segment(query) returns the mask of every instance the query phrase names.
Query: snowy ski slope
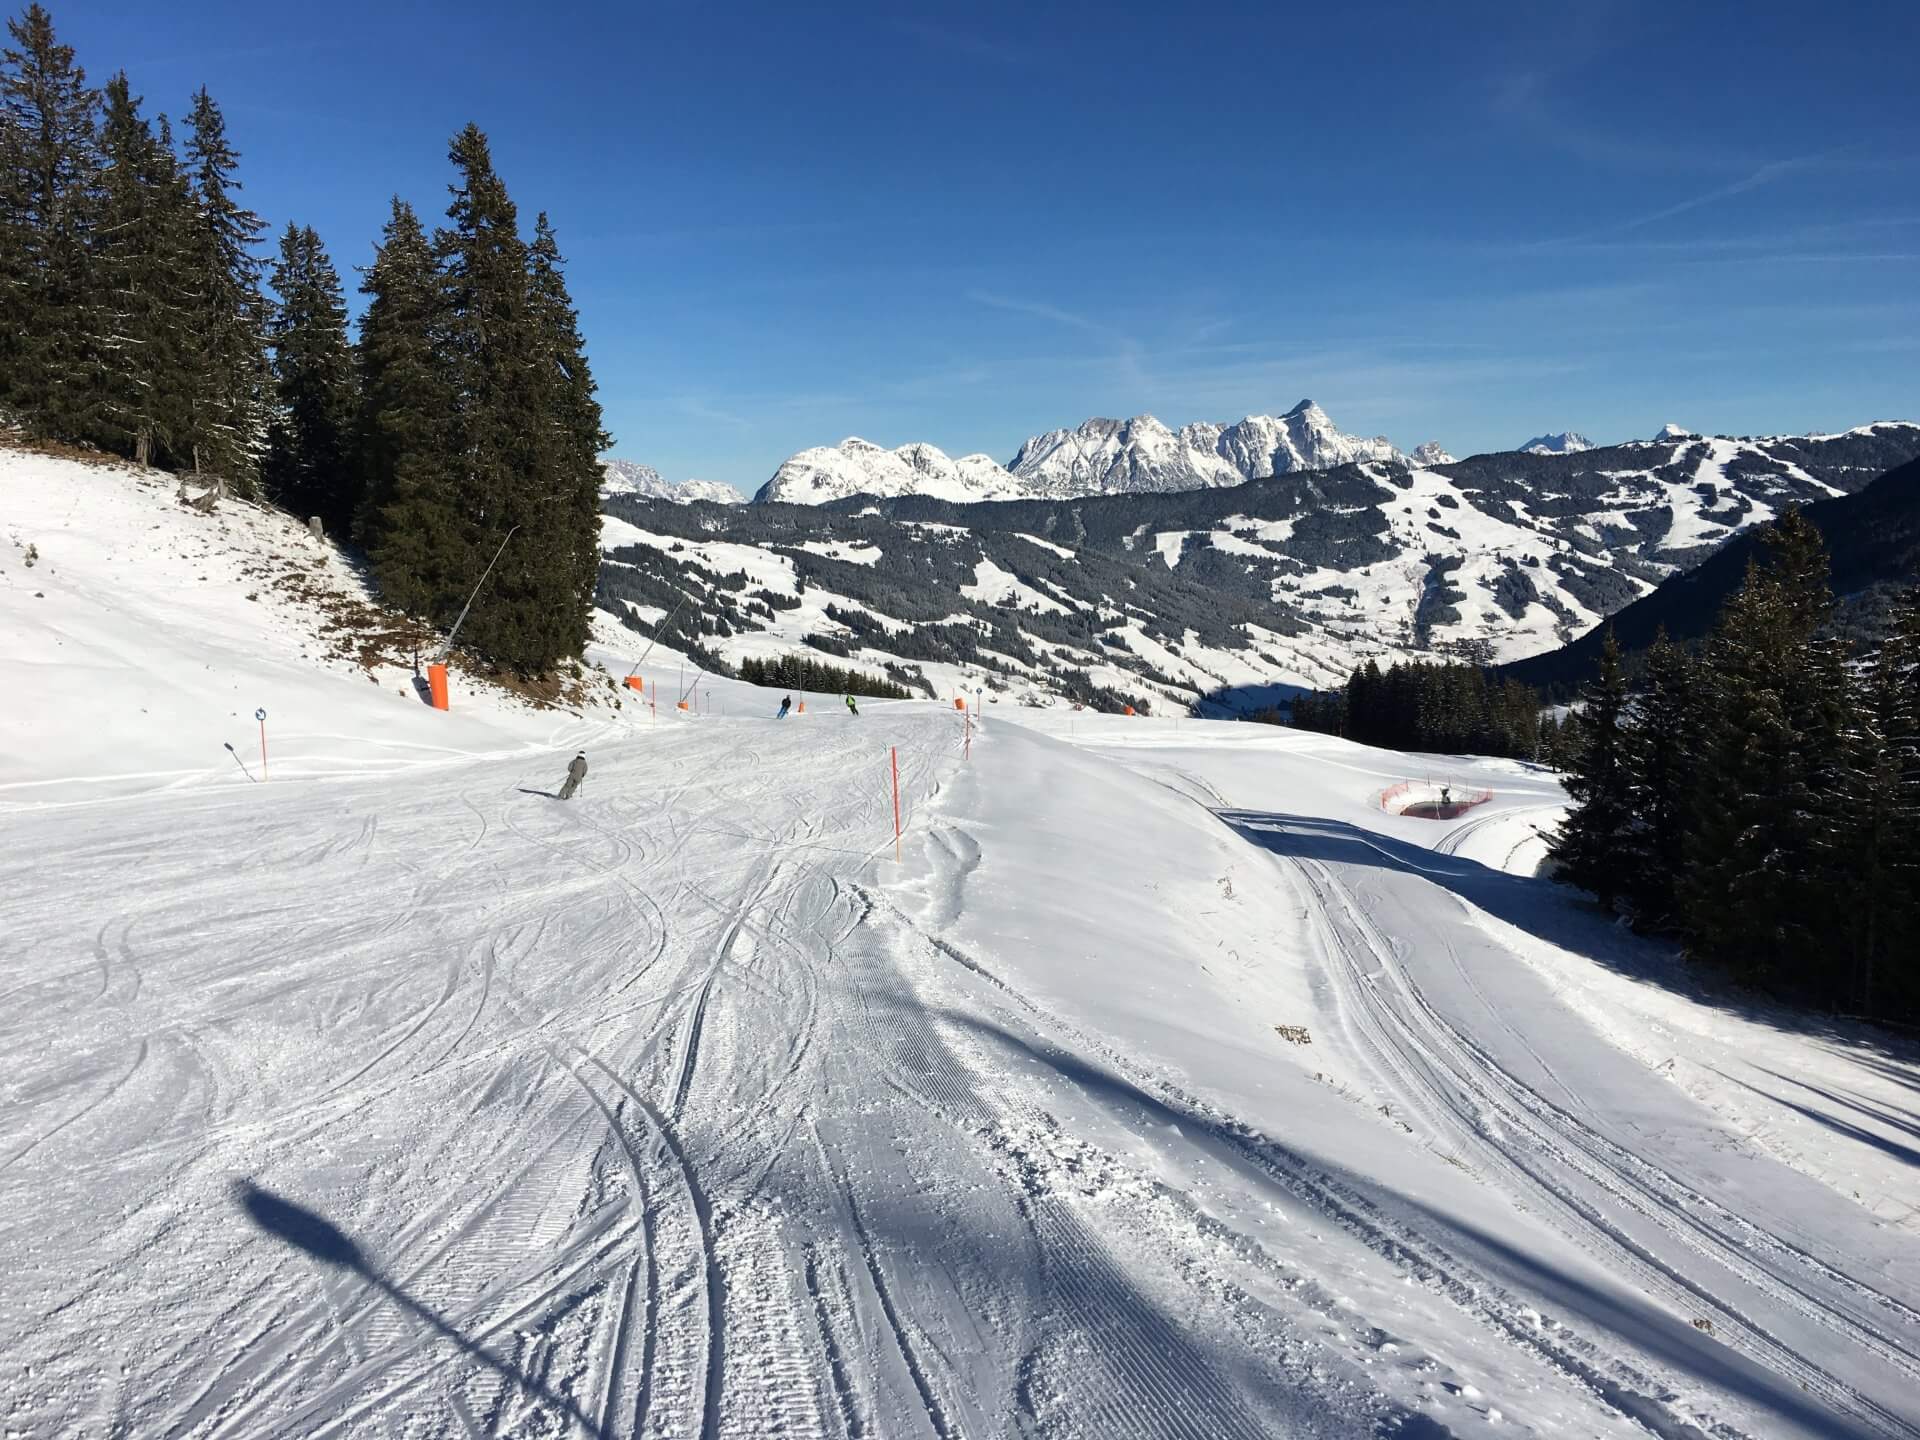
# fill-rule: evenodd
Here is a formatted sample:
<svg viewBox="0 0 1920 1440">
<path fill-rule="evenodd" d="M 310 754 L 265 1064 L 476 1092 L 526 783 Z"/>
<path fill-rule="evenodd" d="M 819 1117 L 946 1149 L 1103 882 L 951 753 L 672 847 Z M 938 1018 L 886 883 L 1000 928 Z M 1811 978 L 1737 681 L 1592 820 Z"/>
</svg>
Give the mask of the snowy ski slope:
<svg viewBox="0 0 1920 1440">
<path fill-rule="evenodd" d="M 540 738 L 511 707 L 435 717 L 459 743 L 401 765 L 382 747 L 397 700 L 381 686 L 257 642 L 284 673 L 286 725 L 339 736 L 263 786 L 213 769 L 158 787 L 91 782 L 120 762 L 58 737 L 85 717 L 47 689 L 0 761 L 0 1140 L 0 1430 L 13 1435 L 376 1436 L 1920 1436 L 1920 1063 L 1866 1036 L 1694 992 L 1670 960 L 1534 876 L 1541 826 L 1564 801 L 1551 776 L 1509 762 L 1394 754 L 1271 727 L 994 707 L 968 741 L 959 712 L 919 701 L 772 719 L 778 696 L 726 681 L 701 686 L 705 714 L 613 712 Z M 1494 798 L 1451 823 L 1388 814 L 1379 800 L 1402 783 L 1492 789 Z M 124 668 L 155 686 L 191 640 L 148 633 L 139 608 L 123 612 Z M 8 602 L 7 686 L 65 615 Z M 581 797 L 550 799 L 577 743 L 593 765 Z M 103 582 L 75 544 L 63 563 L 72 598 Z M 895 862 L 889 757 L 898 751 L 906 835 Z"/>
</svg>

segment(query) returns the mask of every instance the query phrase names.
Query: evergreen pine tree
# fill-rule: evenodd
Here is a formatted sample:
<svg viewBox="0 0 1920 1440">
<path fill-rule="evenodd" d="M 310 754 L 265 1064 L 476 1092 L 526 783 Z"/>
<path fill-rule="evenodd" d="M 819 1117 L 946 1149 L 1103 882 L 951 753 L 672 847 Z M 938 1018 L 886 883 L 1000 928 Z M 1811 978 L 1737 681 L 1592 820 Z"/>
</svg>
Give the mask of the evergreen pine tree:
<svg viewBox="0 0 1920 1440">
<path fill-rule="evenodd" d="M 1768 563 L 1751 565 L 1744 585 L 1728 603 L 1708 647 L 1702 679 L 1710 724 L 1700 770 L 1699 811 L 1681 898 L 1702 952 L 1724 961 L 1752 978 L 1801 986 L 1826 980 L 1813 973 L 1827 937 L 1839 930 L 1837 893 L 1842 886 L 1822 840 L 1835 824 L 1834 804 L 1841 793 L 1849 722 L 1845 661 L 1837 646 L 1817 634 L 1832 609 L 1824 547 L 1818 530 L 1792 507 L 1767 533 Z"/>
<path fill-rule="evenodd" d="M 452 450 L 454 392 L 442 342 L 442 294 L 431 248 L 414 210 L 396 197 L 372 266 L 366 270 L 360 291 L 369 298 L 361 323 L 358 351 L 359 409 L 356 437 L 360 499 L 354 534 L 367 550 L 384 597 L 398 608 L 422 617 L 451 620 L 463 598 L 461 579 L 470 572 L 472 557 L 459 501 Z"/>
<path fill-rule="evenodd" d="M 85 423 L 84 396 L 94 310 L 87 261 L 88 237 L 100 167 L 98 136 L 100 95 L 88 86 L 71 47 L 57 43 L 49 14 L 36 2 L 7 26 L 13 44 L 0 49 L 0 407 L 38 433 L 68 439 L 80 439 Z"/>
<path fill-rule="evenodd" d="M 1585 753 L 1588 738 L 1586 725 L 1578 709 L 1570 708 L 1552 724 L 1549 738 L 1551 743 L 1543 754 L 1545 763 L 1563 773 L 1571 773 L 1578 768 Z"/>
<path fill-rule="evenodd" d="M 253 493 L 264 435 L 266 370 L 263 336 L 264 307 L 259 287 L 260 265 L 252 250 L 265 226 L 258 216 L 238 202 L 237 155 L 228 140 L 223 114 L 203 86 L 193 98 L 185 153 L 193 205 L 190 239 L 195 316 L 191 333 L 193 371 L 190 420 L 180 450 L 193 471 L 215 477 L 215 495 L 229 484 L 242 494 Z"/>
<path fill-rule="evenodd" d="M 542 673 L 563 656 L 577 654 L 585 636 L 591 589 L 579 581 L 579 549 L 584 516 L 571 502 L 578 417 L 556 414 L 560 388 L 544 363 L 552 345 L 531 290 L 531 257 L 517 230 L 517 212 L 493 166 L 486 137 L 471 124 L 453 140 L 450 156 L 458 172 L 447 226 L 435 236 L 445 294 L 445 335 L 456 395 L 453 444 L 460 502 L 475 560 L 465 578 L 475 581 L 498 545 L 512 533 L 486 594 L 471 612 L 463 638 L 494 661 L 522 673 Z"/>
<path fill-rule="evenodd" d="M 158 136 L 141 115 L 123 72 L 108 82 L 101 140 L 105 160 L 92 228 L 95 239 L 89 276 L 94 296 L 94 345 L 81 384 L 89 403 L 85 427 L 91 439 L 142 464 L 163 464 L 189 431 L 191 418 L 193 327 L 196 319 L 190 253 L 191 204 L 163 121 Z"/>
<path fill-rule="evenodd" d="M 1630 728 L 1635 811 L 1643 827 L 1633 861 L 1632 899 L 1638 921 L 1658 928 L 1678 923 L 1676 900 L 1687 859 L 1686 840 L 1693 826 L 1703 734 L 1694 664 L 1684 649 L 1671 641 L 1662 625 L 1646 655 L 1643 677 L 1644 689 L 1634 706 Z"/>
<path fill-rule="evenodd" d="M 555 518 L 564 522 L 554 553 L 567 556 L 576 630 L 563 653 L 578 653 L 587 639 L 587 621 L 599 565 L 599 496 L 602 477 L 598 456 L 611 442 L 601 427 L 601 413 L 575 310 L 565 284 L 562 258 L 546 213 L 537 215 L 534 240 L 529 249 L 529 291 L 541 346 L 539 353 L 551 390 L 549 404 L 556 429 Z"/>
<path fill-rule="evenodd" d="M 1599 677 L 1583 692 L 1586 745 L 1575 769 L 1568 775 L 1564 786 L 1575 803 L 1549 849 L 1567 881 L 1592 891 L 1607 908 L 1628 890 L 1633 876 L 1631 854 L 1636 843 L 1631 746 L 1625 723 L 1627 691 L 1618 644 L 1610 625 L 1606 633 Z"/>
<path fill-rule="evenodd" d="M 1541 764 L 1555 767 L 1558 753 L 1560 724 L 1555 714 L 1548 712 L 1538 719 L 1536 748 L 1529 757 Z"/>
<path fill-rule="evenodd" d="M 1920 630 L 1919 589 L 1902 598 L 1894 628 L 1865 672 L 1840 800 L 1840 823 L 1831 835 L 1832 869 L 1845 883 L 1841 903 L 1852 961 L 1844 1001 L 1858 1013 L 1905 1017 L 1920 1012 L 1920 875 Z"/>
<path fill-rule="evenodd" d="M 269 426 L 264 476 L 271 497 L 299 516 L 318 516 L 331 534 L 346 535 L 355 511 L 359 479 L 350 454 L 356 410 L 353 367 L 339 278 L 315 231 L 288 224 L 271 282 L 279 298 L 269 323 L 275 385 L 275 413 Z"/>
<path fill-rule="evenodd" d="M 1882 657 L 1876 676 L 1875 693 L 1886 697 L 1879 710 L 1883 736 L 1891 754 L 1892 806 L 1895 834 L 1886 863 L 1896 897 L 1881 931 L 1869 995 L 1876 1012 L 1911 1022 L 1920 1019 L 1920 587 L 1907 592 L 1897 610 L 1892 652 Z"/>
</svg>

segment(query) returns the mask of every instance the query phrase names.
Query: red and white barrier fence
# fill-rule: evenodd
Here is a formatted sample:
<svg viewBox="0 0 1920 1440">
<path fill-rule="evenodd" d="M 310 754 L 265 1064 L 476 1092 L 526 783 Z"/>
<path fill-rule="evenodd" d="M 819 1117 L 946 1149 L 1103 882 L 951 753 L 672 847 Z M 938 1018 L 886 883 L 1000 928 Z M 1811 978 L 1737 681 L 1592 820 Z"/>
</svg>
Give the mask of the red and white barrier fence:
<svg viewBox="0 0 1920 1440">
<path fill-rule="evenodd" d="M 1492 790 L 1431 780 L 1405 780 L 1380 792 L 1376 802 L 1384 812 L 1419 818 L 1453 818 L 1492 799 Z"/>
</svg>

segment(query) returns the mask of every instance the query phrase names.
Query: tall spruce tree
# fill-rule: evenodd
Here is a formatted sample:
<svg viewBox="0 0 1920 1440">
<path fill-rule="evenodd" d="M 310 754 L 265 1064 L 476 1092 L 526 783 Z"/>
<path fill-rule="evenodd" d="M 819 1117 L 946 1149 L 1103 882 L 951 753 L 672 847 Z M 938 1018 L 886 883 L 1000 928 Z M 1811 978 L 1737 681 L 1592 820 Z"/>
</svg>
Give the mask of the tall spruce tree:
<svg viewBox="0 0 1920 1440">
<path fill-rule="evenodd" d="M 1631 895 L 1637 921 L 1650 926 L 1669 927 L 1678 924 L 1677 896 L 1687 861 L 1686 840 L 1694 824 L 1697 777 L 1702 754 L 1703 728 L 1693 662 L 1685 650 L 1670 640 L 1662 625 L 1645 657 L 1641 693 L 1633 706 L 1629 732 L 1632 803 L 1640 824 L 1633 860 Z"/>
<path fill-rule="evenodd" d="M 1841 905 L 1852 962 L 1844 995 L 1834 995 L 1858 1012 L 1908 1018 L 1920 1009 L 1920 847 L 1920 589 L 1903 596 L 1892 630 L 1864 673 L 1840 796 L 1838 823 L 1828 837 L 1831 869 L 1843 882 Z"/>
<path fill-rule="evenodd" d="M 1634 875 L 1633 855 L 1638 845 L 1632 746 L 1626 723 L 1627 689 L 1619 646 L 1610 625 L 1606 631 L 1599 676 L 1583 693 L 1586 746 L 1564 786 L 1575 802 L 1549 849 L 1567 881 L 1592 891 L 1607 908 L 1629 891 Z"/>
<path fill-rule="evenodd" d="M 345 535 L 350 527 L 358 496 L 358 477 L 351 454 L 356 411 L 353 363 L 339 278 L 316 232 L 288 224 L 271 281 L 279 300 L 269 321 L 276 403 L 268 431 L 264 477 L 271 497 L 300 516 L 318 516 L 331 534 Z"/>
<path fill-rule="evenodd" d="M 1886 697 L 1877 710 L 1892 763 L 1887 770 L 1895 788 L 1892 801 L 1895 836 L 1886 863 L 1896 898 L 1882 930 L 1869 994 L 1877 1012 L 1912 1022 L 1920 1019 L 1920 587 L 1907 591 L 1898 610 L 1891 651 L 1881 657 L 1875 675 L 1875 693 Z"/>
<path fill-rule="evenodd" d="M 516 209 L 495 170 L 485 135 L 470 124 L 452 142 L 450 156 L 458 173 L 447 215 L 451 223 L 435 236 L 445 295 L 444 332 L 455 389 L 453 452 L 459 475 L 459 502 L 474 560 L 469 578 L 476 581 L 495 548 L 511 534 L 513 539 L 467 624 L 466 641 L 499 664 L 524 674 L 542 673 L 564 656 L 577 654 L 585 635 L 592 592 L 579 584 L 579 553 L 585 516 L 571 503 L 572 418 L 559 414 L 559 389 L 541 360 L 551 343 L 532 293 L 529 249 L 518 234 Z"/>
<path fill-rule="evenodd" d="M 12 44 L 0 49 L 0 407 L 36 432 L 66 439 L 80 439 L 85 426 L 85 382 L 96 310 L 91 302 L 87 250 L 99 173 L 99 93 L 88 86 L 71 47 L 58 43 L 47 11 L 36 3 L 7 25 Z"/>
<path fill-rule="evenodd" d="M 431 247 L 414 210 L 396 197 L 372 265 L 366 269 L 360 291 L 368 298 L 358 343 L 359 409 L 356 438 L 360 496 L 354 534 L 368 552 L 384 598 L 410 614 L 450 620 L 463 598 L 462 579 L 471 573 L 472 552 L 462 511 L 453 448 L 455 393 L 443 339 L 443 294 Z"/>
<path fill-rule="evenodd" d="M 193 329 L 191 409 L 181 455 L 194 471 L 215 478 L 216 493 L 229 484 L 243 495 L 253 493 L 264 438 L 266 373 L 263 333 L 264 307 L 259 285 L 260 264 L 253 251 L 265 224 L 238 201 L 237 154 L 229 142 L 222 113 L 204 87 L 193 97 L 185 152 L 194 216 L 189 232 L 195 312 Z"/>
<path fill-rule="evenodd" d="M 96 320 L 93 349 L 81 383 L 90 402 L 86 419 L 89 438 L 142 464 L 166 464 L 190 429 L 196 299 L 191 268 L 191 204 L 163 118 L 159 135 L 143 118 L 123 71 L 108 82 L 102 140 L 104 164 L 93 222 L 94 243 L 89 278 Z"/>
<path fill-rule="evenodd" d="M 1838 931 L 1839 878 L 1824 844 L 1842 786 L 1850 711 L 1844 657 L 1836 644 L 1819 636 L 1832 607 L 1824 545 L 1817 529 L 1794 507 L 1766 533 L 1767 562 L 1751 564 L 1743 588 L 1729 601 L 1708 647 L 1702 676 L 1710 724 L 1701 765 L 1698 815 L 1682 898 L 1700 950 L 1754 979 L 1800 987 L 1813 983 L 1825 939 Z"/>
<path fill-rule="evenodd" d="M 534 241 L 529 248 L 529 283 L 533 314 L 540 338 L 540 360 L 548 378 L 556 448 L 556 505 L 568 521 L 558 537 L 555 553 L 567 556 L 568 575 L 579 602 L 571 610 L 579 625 L 563 653 L 577 653 L 587 639 L 586 623 L 599 566 L 599 497 L 602 474 L 597 456 L 609 445 L 575 310 L 564 280 L 564 263 L 547 215 L 541 211 L 536 220 Z"/>
</svg>

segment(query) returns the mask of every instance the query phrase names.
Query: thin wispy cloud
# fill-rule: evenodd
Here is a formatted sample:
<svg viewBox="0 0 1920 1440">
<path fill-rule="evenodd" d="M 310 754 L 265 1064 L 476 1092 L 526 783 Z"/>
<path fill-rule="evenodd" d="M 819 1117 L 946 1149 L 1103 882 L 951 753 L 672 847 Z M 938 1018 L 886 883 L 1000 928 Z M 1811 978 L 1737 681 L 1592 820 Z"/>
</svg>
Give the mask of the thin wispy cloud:
<svg viewBox="0 0 1920 1440">
<path fill-rule="evenodd" d="M 1111 368 L 1115 393 L 1130 404 L 1151 391 L 1153 382 L 1147 366 L 1148 349 L 1141 341 L 1111 326 L 1051 304 L 1009 297 L 986 291 L 968 291 L 968 300 L 988 307 L 1041 319 L 1095 336 L 1107 342 L 1096 362 Z"/>
<path fill-rule="evenodd" d="M 299 44 L 279 43 L 190 51 L 141 57 L 125 62 L 124 68 L 131 74 L 146 70 L 192 67 L 207 69 L 211 67 L 295 56 L 308 57 L 349 52 L 353 47 L 343 42 L 310 44 L 303 42 Z"/>
<path fill-rule="evenodd" d="M 923 19 L 899 17 L 888 21 L 889 27 L 897 32 L 914 38 L 926 46 L 968 59 L 1010 68 L 1024 67 L 1032 63 L 1035 57 L 1031 49 L 994 36 Z"/>
<path fill-rule="evenodd" d="M 1740 179 L 1643 215 L 1633 217 L 1577 238 L 1589 239 L 1626 233 L 1756 190 L 1790 176 L 1818 169 L 1832 157 L 1831 152 L 1777 161 L 1761 166 Z"/>
<path fill-rule="evenodd" d="M 740 220 L 647 229 L 617 230 L 589 230 L 573 237 L 573 244 L 615 245 L 620 244 L 645 245 L 700 244 L 744 238 L 748 240 L 836 235 L 849 230 L 848 222 L 836 220 L 806 220 L 778 221 L 744 218 Z"/>
<path fill-rule="evenodd" d="M 1912 251 L 1888 252 L 1809 252 L 1746 256 L 1725 256 L 1715 263 L 1762 264 L 1820 264 L 1824 265 L 1910 263 L 1920 262 L 1920 252 Z"/>
<path fill-rule="evenodd" d="M 674 408 L 686 415 L 698 420 L 735 427 L 745 427 L 751 423 L 747 417 L 709 404 L 696 397 L 688 396 L 676 396 L 672 402 Z"/>
<path fill-rule="evenodd" d="M 1048 303 L 1029 301 L 980 290 L 968 291 L 967 298 L 972 302 L 992 308 L 1043 319 L 1090 333 L 1111 336 L 1118 334 L 1112 327 Z"/>
<path fill-rule="evenodd" d="M 995 378 L 996 367 L 987 363 L 973 363 L 935 370 L 886 382 L 883 387 L 886 393 L 897 398 L 913 400 L 942 397 L 955 390 L 983 386 Z"/>
<path fill-rule="evenodd" d="M 1753 152 L 1698 136 L 1678 137 L 1671 133 L 1636 134 L 1622 128 L 1616 111 L 1608 110 L 1596 121 L 1573 112 L 1594 68 L 1629 60 L 1638 35 L 1644 44 L 1645 18 L 1631 14 L 1638 6 L 1603 0 L 1584 0 L 1581 4 L 1516 8 L 1506 16 L 1500 28 L 1506 43 L 1506 58 L 1494 62 L 1483 91 L 1487 108 L 1496 121 L 1530 144 L 1551 150 L 1587 165 L 1624 174 L 1653 175 L 1751 168 L 1760 161 Z"/>
<path fill-rule="evenodd" d="M 1484 254 L 1507 256 L 1526 254 L 1549 246 L 1556 254 L 1609 256 L 1766 258 L 1804 252 L 1806 247 L 1818 245 L 1836 253 L 1832 248 L 1850 239 L 1884 236 L 1890 230 L 1920 228 L 1920 214 L 1859 218 L 1760 233 L 1695 236 L 1675 239 L 1623 238 L 1496 244 L 1484 247 Z"/>
<path fill-rule="evenodd" d="M 1885 162 L 1859 159 L 1857 145 L 1765 163 L 1737 179 L 1657 209 L 1572 235 L 1543 240 L 1518 249 L 1537 251 L 1568 250 L 1610 240 L 1777 184 L 1798 175 L 1821 174 L 1837 169 L 1878 168 Z"/>
</svg>

